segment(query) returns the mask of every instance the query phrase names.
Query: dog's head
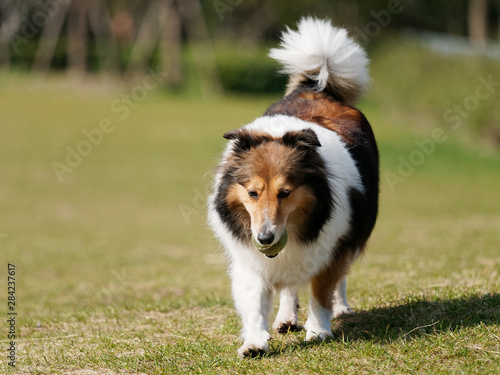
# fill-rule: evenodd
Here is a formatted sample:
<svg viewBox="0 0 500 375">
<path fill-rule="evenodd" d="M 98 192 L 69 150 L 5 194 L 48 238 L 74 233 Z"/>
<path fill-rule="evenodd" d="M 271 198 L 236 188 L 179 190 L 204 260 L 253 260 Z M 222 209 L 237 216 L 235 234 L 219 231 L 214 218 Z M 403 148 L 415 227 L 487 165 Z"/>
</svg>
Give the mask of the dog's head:
<svg viewBox="0 0 500 375">
<path fill-rule="evenodd" d="M 321 146 L 315 132 L 310 129 L 287 132 L 281 137 L 273 137 L 268 134 L 241 129 L 225 133 L 223 137 L 234 141 L 230 173 L 233 181 L 227 192 L 226 201 L 230 210 L 239 211 L 240 220 L 245 221 L 245 227 L 250 228 L 253 236 L 261 245 L 271 246 L 281 239 L 286 230 L 300 240 L 306 241 L 307 229 L 305 224 L 318 206 L 327 186 L 324 164 L 316 149 Z"/>
</svg>

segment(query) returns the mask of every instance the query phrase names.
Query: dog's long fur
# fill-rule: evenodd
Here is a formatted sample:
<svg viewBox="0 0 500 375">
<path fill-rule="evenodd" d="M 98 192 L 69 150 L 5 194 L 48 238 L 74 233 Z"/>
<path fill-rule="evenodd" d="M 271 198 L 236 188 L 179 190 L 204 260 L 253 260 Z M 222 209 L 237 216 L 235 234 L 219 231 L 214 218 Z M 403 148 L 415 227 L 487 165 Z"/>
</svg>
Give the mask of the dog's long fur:
<svg viewBox="0 0 500 375">
<path fill-rule="evenodd" d="M 225 248 L 229 259 L 235 305 L 243 321 L 242 337 L 244 342 L 238 352 L 242 357 L 268 352 L 268 318 L 272 305 L 273 290 L 280 292 L 280 307 L 272 327 L 280 332 L 298 328 L 297 307 L 297 290 L 306 283 L 312 283 L 308 318 L 305 324 L 307 340 L 331 337 L 330 318 L 350 312 L 347 304 L 345 276 L 351 264 L 363 250 L 375 224 L 378 207 L 378 151 L 371 127 L 364 115 L 352 107 L 362 94 L 369 82 L 366 53 L 341 29 L 333 28 L 329 22 L 305 17 L 298 25 L 298 31 L 287 30 L 282 37 L 281 49 L 272 49 L 270 56 L 280 62 L 290 78 L 285 98 L 273 105 L 260 117 L 248 125 L 223 135 L 229 140 L 215 177 L 213 194 L 209 197 L 209 223 Z M 262 244 L 275 244 L 287 231 L 289 240 L 283 250 L 275 257 L 271 258 L 259 252 L 252 244 L 252 236 Z"/>
</svg>

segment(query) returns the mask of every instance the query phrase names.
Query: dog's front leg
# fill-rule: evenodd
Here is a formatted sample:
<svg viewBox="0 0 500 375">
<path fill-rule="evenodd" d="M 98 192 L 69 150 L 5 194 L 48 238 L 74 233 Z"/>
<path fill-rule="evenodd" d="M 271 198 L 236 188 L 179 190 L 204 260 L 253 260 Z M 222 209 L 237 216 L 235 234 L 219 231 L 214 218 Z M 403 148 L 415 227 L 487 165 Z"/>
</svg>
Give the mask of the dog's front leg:
<svg viewBox="0 0 500 375">
<path fill-rule="evenodd" d="M 265 354 L 269 352 L 268 343 L 270 336 L 268 329 L 268 318 L 272 305 L 272 290 L 266 283 L 261 276 L 242 265 L 233 264 L 231 272 L 232 280 L 232 291 L 235 304 L 243 323 L 242 338 L 244 341 L 243 345 L 239 348 L 238 353 L 241 357 L 255 356 Z"/>
<path fill-rule="evenodd" d="M 275 320 L 273 324 L 273 328 L 279 332 L 284 334 L 290 331 L 296 331 L 302 328 L 298 324 L 298 312 L 297 314 L 298 304 L 299 300 L 296 288 L 284 287 L 280 291 L 280 303 L 278 312 Z"/>
</svg>

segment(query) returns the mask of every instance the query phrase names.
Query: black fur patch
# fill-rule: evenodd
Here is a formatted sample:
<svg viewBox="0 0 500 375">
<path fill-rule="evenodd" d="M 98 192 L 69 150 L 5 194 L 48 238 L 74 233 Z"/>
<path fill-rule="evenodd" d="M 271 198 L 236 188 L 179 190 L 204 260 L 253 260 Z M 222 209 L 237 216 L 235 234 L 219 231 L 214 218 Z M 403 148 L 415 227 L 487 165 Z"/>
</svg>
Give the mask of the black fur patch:
<svg viewBox="0 0 500 375">
<path fill-rule="evenodd" d="M 222 136 L 226 139 L 235 140 L 235 149 L 239 151 L 246 151 L 263 143 L 275 139 L 269 135 L 265 134 L 252 132 L 245 129 L 237 129 L 226 133 Z"/>
<path fill-rule="evenodd" d="M 320 147 L 321 145 L 316 134 L 313 130 L 309 129 L 305 129 L 300 131 L 291 131 L 284 134 L 282 138 L 282 142 L 287 146 L 292 147 L 304 148 L 315 147 Z"/>
<path fill-rule="evenodd" d="M 238 183 L 234 166 L 230 166 L 223 172 L 223 176 L 217 190 L 215 200 L 216 204 L 215 207 L 223 223 L 227 226 L 234 237 L 243 242 L 251 242 L 251 231 L 250 227 L 251 221 L 250 217 L 242 203 L 240 207 L 230 207 L 226 198 L 231 186 Z"/>
</svg>

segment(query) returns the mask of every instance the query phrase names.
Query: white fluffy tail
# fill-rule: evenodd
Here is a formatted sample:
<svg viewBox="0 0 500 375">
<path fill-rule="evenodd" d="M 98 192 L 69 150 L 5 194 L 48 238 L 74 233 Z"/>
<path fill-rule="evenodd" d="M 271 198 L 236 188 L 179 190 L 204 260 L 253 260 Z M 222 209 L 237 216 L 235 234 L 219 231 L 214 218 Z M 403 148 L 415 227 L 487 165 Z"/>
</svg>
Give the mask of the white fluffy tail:
<svg viewBox="0 0 500 375">
<path fill-rule="evenodd" d="M 370 79 L 368 73 L 367 65 L 369 61 L 363 48 L 347 35 L 347 30 L 339 28 L 334 28 L 329 21 L 309 17 L 300 19 L 297 32 L 287 27 L 287 31 L 283 33 L 279 49 L 271 49 L 269 55 L 283 65 L 282 72 L 290 75 L 286 96 L 294 90 L 303 82 L 308 80 L 314 82 L 316 91 L 329 91 L 346 103 L 353 105 L 361 97 L 368 85 Z"/>
</svg>

